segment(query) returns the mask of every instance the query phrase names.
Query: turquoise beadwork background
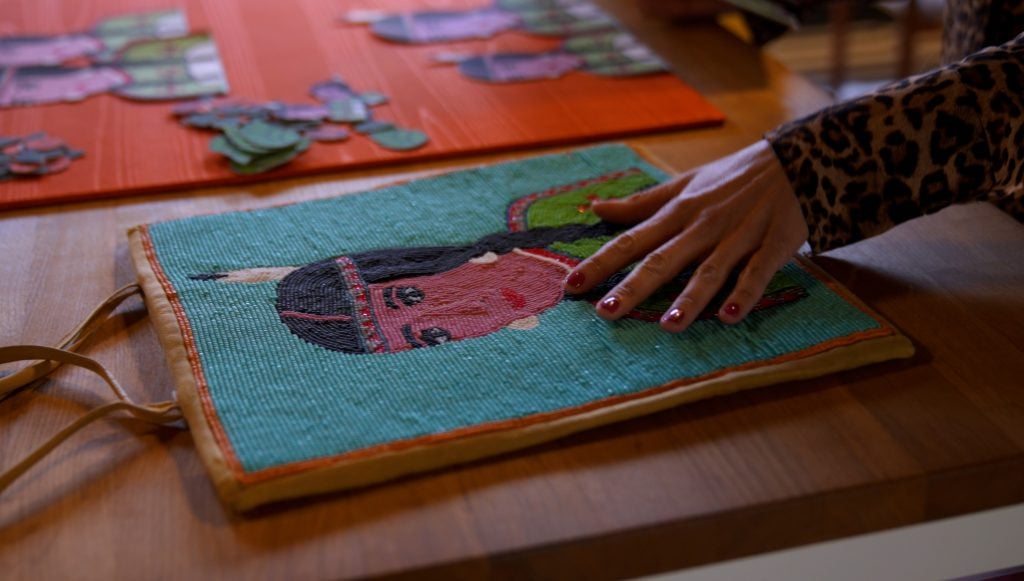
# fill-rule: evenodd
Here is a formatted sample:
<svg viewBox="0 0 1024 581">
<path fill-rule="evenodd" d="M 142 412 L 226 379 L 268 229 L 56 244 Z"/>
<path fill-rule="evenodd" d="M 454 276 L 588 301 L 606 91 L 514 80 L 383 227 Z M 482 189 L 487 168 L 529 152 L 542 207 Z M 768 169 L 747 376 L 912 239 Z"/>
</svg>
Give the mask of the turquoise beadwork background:
<svg viewBox="0 0 1024 581">
<path fill-rule="evenodd" d="M 505 231 L 506 205 L 524 195 L 635 166 L 663 180 L 666 176 L 623 145 L 609 145 L 440 176 L 370 192 L 264 210 L 197 217 L 151 225 L 150 233 L 159 262 L 177 291 L 190 322 L 216 411 L 245 471 L 253 471 L 479 424 L 564 409 L 757 360 L 768 359 L 879 325 L 793 264 L 786 271 L 807 288 L 810 297 L 793 304 L 753 314 L 741 325 L 727 326 L 715 321 L 699 321 L 684 334 L 670 335 L 651 323 L 630 320 L 608 323 L 596 317 L 589 303 L 568 300 L 540 315 L 540 327 L 526 331 L 505 330 L 480 338 L 386 355 L 350 355 L 319 348 L 292 335 L 277 318 L 275 283 L 248 284 L 190 280 L 189 275 L 256 267 L 301 265 L 333 256 L 377 248 L 470 243 L 483 234 Z"/>
</svg>

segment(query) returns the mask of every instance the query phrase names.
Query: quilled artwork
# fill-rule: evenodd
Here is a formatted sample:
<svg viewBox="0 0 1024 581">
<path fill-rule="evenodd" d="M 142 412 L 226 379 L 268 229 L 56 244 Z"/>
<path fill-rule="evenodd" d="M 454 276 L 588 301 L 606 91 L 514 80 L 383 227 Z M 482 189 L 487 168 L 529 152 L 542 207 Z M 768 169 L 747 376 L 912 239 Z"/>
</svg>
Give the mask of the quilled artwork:
<svg viewBox="0 0 1024 581">
<path fill-rule="evenodd" d="M 612 30 L 619 26 L 614 18 L 588 0 L 495 0 L 491 3 L 457 10 L 417 10 L 395 13 L 377 10 L 355 10 L 347 13 L 346 21 L 356 24 L 369 24 L 372 33 L 382 39 L 401 43 L 426 44 L 490 38 L 501 33 L 518 30 L 544 37 L 563 37 Z"/>
<path fill-rule="evenodd" d="M 73 161 L 82 157 L 84 152 L 70 147 L 58 138 L 40 132 L 23 137 L 5 136 L 0 135 L 0 181 L 18 178 L 29 178 L 42 176 L 67 170 Z"/>
<path fill-rule="evenodd" d="M 520 448 L 600 424 L 621 420 L 705 397 L 909 355 L 913 348 L 895 329 L 806 262 L 796 261 L 783 268 L 754 312 L 739 325 L 725 325 L 708 313 L 683 334 L 664 333 L 651 319 L 665 307 L 661 296 L 612 324 L 595 316 L 592 296 L 569 299 L 562 290 L 567 271 L 619 230 L 598 220 L 587 206 L 593 200 L 632 195 L 668 177 L 632 147 L 609 145 L 426 178 L 363 193 L 260 210 L 189 218 L 137 227 L 130 232 L 131 250 L 150 312 L 171 366 L 179 402 L 205 462 L 224 500 L 239 510 L 291 497 L 375 483 L 406 474 Z"/>
<path fill-rule="evenodd" d="M 354 11 L 347 14 L 350 23 L 368 23 L 373 34 L 384 40 L 413 44 L 435 44 L 487 38 L 509 31 L 519 30 L 542 37 L 556 38 L 561 41 L 557 48 L 533 52 L 489 50 L 483 53 L 448 51 L 435 53 L 434 62 L 457 65 L 459 72 L 468 78 L 489 83 L 508 83 L 554 79 L 576 71 L 611 77 L 624 77 L 668 72 L 668 66 L 640 41 L 619 25 L 613 17 L 587 0 L 495 0 L 490 6 L 453 10 L 423 10 L 394 14 L 378 11 Z"/>
<path fill-rule="evenodd" d="M 575 71 L 610 77 L 625 77 L 668 72 L 668 66 L 632 35 L 619 29 L 574 36 L 566 39 L 556 49 L 532 53 L 495 52 L 480 54 L 449 52 L 437 55 L 436 62 L 455 64 L 462 75 L 475 80 L 491 83 L 509 83 L 559 78 Z"/>
<path fill-rule="evenodd" d="M 40 105 L 59 102 L 75 102 L 106 92 L 133 99 L 144 100 L 178 99 L 227 93 L 228 85 L 215 43 L 210 35 L 191 33 L 184 12 L 173 10 L 114 16 L 104 19 L 87 32 L 48 36 L 42 35 L 10 36 L 0 37 L 0 70 L 2 74 L 0 107 Z"/>
</svg>

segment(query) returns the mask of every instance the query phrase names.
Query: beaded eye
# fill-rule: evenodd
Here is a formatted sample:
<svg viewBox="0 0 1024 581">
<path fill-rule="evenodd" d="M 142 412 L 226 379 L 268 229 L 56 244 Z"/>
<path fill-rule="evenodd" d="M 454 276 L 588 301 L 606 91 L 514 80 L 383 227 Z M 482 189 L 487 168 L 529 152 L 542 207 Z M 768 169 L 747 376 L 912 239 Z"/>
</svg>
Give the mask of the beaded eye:
<svg viewBox="0 0 1024 581">
<path fill-rule="evenodd" d="M 406 306 L 412 306 L 421 303 L 425 297 L 425 293 L 417 287 L 413 286 L 404 286 L 395 288 L 395 293 L 398 299 Z"/>
<path fill-rule="evenodd" d="M 451 332 L 446 329 L 438 327 L 431 327 L 421 331 L 420 336 L 421 340 L 428 346 L 433 346 L 440 345 L 449 341 L 452 339 Z"/>
</svg>

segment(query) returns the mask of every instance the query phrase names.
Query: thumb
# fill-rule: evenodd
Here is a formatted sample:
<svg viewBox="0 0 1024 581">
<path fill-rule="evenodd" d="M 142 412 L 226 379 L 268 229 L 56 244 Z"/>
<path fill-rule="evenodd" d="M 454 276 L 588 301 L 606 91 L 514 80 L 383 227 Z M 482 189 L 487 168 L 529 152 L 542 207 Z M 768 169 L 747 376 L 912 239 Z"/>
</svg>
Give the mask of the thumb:
<svg viewBox="0 0 1024 581">
<path fill-rule="evenodd" d="M 624 198 L 593 201 L 591 208 L 601 219 L 609 222 L 623 224 L 634 224 L 645 220 L 656 213 L 660 208 L 682 191 L 691 180 L 693 176 L 693 172 L 687 172 L 668 181 Z"/>
</svg>

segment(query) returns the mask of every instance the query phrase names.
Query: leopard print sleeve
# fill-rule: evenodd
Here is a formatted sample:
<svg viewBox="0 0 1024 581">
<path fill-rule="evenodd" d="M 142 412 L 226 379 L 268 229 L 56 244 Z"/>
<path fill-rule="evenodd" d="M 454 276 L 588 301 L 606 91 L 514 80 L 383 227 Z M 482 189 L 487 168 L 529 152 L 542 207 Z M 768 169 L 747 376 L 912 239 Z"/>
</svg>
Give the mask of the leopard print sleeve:
<svg viewBox="0 0 1024 581">
<path fill-rule="evenodd" d="M 1024 204 L 1021 200 L 1024 171 L 1024 34 L 1001 46 L 986 49 L 952 65 L 892 85 L 864 97 L 845 102 L 783 126 L 766 135 L 792 183 L 809 228 L 811 249 L 821 252 L 881 233 L 900 222 L 939 210 L 951 204 L 988 199 L 1024 221 Z"/>
</svg>

